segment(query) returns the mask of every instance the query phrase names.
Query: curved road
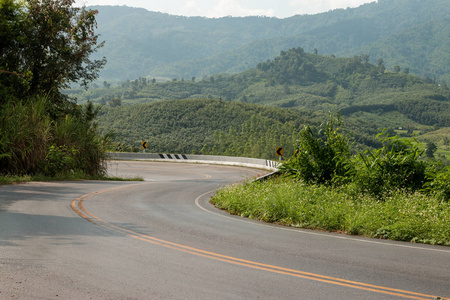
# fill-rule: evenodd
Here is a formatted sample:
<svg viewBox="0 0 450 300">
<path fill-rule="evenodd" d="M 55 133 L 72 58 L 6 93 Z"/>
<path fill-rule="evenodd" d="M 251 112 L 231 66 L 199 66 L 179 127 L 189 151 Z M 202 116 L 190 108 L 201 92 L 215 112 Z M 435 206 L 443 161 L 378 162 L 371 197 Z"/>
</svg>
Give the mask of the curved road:
<svg viewBox="0 0 450 300">
<path fill-rule="evenodd" d="M 214 190 L 224 185 L 262 174 L 264 171 L 236 167 L 193 164 L 142 162 L 111 162 L 109 168 L 110 175 L 144 177 L 145 182 L 99 182 L 93 181 L 30 183 L 0 187 L 0 299 L 421 299 L 450 298 L 450 248 L 369 239 L 275 226 L 231 216 L 212 207 L 208 201 Z"/>
</svg>

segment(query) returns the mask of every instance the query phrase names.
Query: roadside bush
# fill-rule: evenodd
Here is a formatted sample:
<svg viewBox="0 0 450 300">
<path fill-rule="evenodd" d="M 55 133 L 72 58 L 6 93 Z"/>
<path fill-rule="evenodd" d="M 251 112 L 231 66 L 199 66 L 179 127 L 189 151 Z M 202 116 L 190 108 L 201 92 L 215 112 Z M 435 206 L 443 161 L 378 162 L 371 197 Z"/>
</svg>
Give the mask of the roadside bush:
<svg viewBox="0 0 450 300">
<path fill-rule="evenodd" d="M 316 134 L 310 126 L 305 126 L 300 134 L 300 143 L 298 149 L 291 159 L 290 159 L 282 165 L 281 170 L 288 176 L 296 178 L 304 182 L 309 183 L 330 184 L 334 182 L 340 182 L 347 181 L 353 170 L 350 160 L 351 156 L 350 149 L 346 136 L 340 132 L 341 120 L 339 115 L 335 119 L 330 113 L 330 118 L 328 122 L 320 126 Z"/>
<path fill-rule="evenodd" d="M 97 132 L 97 126 L 95 119 L 99 110 L 95 108 L 91 102 L 86 105 L 75 109 L 72 114 L 58 120 L 55 124 L 53 129 L 54 145 L 67 146 L 67 149 L 76 149 L 76 155 L 73 155 L 74 161 L 74 166 L 76 170 L 80 170 L 89 175 L 99 175 L 106 173 L 106 167 L 104 163 L 106 159 L 106 154 L 107 146 L 109 142 L 109 135 L 99 136 Z"/>
<path fill-rule="evenodd" d="M 343 232 L 348 234 L 403 241 L 445 245 L 450 246 L 450 167 L 443 168 L 435 162 L 422 158 L 423 151 L 414 140 L 403 140 L 398 137 L 390 137 L 384 132 L 376 136 L 383 146 L 379 149 L 365 152 L 351 157 L 346 137 L 339 132 L 340 120 L 330 117 L 330 121 L 321 127 L 318 132 L 307 126 L 302 130 L 299 150 L 280 168 L 286 176 L 273 178 L 263 182 L 253 182 L 231 186 L 218 191 L 211 201 L 217 207 L 245 217 L 297 227 Z"/>
<path fill-rule="evenodd" d="M 49 147 L 46 158 L 41 162 L 40 169 L 46 176 L 54 176 L 61 173 L 68 173 L 75 170 L 75 165 L 74 158 L 79 152 L 74 148 L 69 149 L 65 146 L 57 146 L 53 145 Z"/>
<path fill-rule="evenodd" d="M 359 154 L 358 159 L 356 162 L 357 170 L 355 180 L 361 191 L 375 196 L 380 197 L 389 193 L 394 190 L 403 190 L 413 192 L 422 189 L 427 181 L 427 168 L 429 164 L 420 158 L 424 151 L 419 149 L 418 143 L 414 143 L 409 140 L 403 140 L 397 137 L 392 137 L 386 136 L 384 131 L 376 137 L 383 143 L 383 147 L 377 150 L 369 151 Z"/>
<path fill-rule="evenodd" d="M 411 193 L 419 191 L 437 195 L 447 202 L 450 197 L 450 173 L 436 167 L 436 163 L 423 158 L 424 152 L 416 141 L 411 139 L 402 139 L 397 136 L 390 136 L 386 130 L 376 136 L 382 147 L 375 150 L 368 150 L 355 156 L 351 155 L 347 137 L 340 132 L 341 121 L 339 116 L 334 119 L 331 114 L 328 122 L 322 125 L 316 131 L 308 125 L 300 132 L 300 144 L 295 154 L 287 161 L 280 168 L 284 175 L 308 184 L 345 185 L 351 185 L 356 192 L 373 196 L 380 200 L 388 196 L 394 191 L 401 191 Z"/>
<path fill-rule="evenodd" d="M 439 199 L 443 201 L 450 202 L 450 166 L 443 169 L 435 169 L 430 172 L 429 173 L 428 181 L 425 183 L 423 191 L 428 194 L 434 195 Z"/>
</svg>

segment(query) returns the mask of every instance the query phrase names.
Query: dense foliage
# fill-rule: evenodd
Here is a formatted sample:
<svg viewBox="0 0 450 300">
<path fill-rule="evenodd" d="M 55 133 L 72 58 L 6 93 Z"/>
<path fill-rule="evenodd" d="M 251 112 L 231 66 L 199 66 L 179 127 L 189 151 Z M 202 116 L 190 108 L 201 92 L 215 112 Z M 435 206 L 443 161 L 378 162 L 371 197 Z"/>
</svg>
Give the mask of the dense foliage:
<svg viewBox="0 0 450 300">
<path fill-rule="evenodd" d="M 91 175 L 103 174 L 105 170 L 103 163 L 106 157 L 106 149 L 102 139 L 97 136 L 95 118 L 98 110 L 91 104 L 82 107 L 77 105 L 62 94 L 61 89 L 68 87 L 69 83 L 81 81 L 83 85 L 97 78 L 97 72 L 105 62 L 104 60 L 90 60 L 89 56 L 101 46 L 96 44 L 98 36 L 94 33 L 96 11 L 72 7 L 73 0 L 29 0 L 25 1 L 7 0 L 0 0 L 0 129 L 0 173 L 9 175 L 42 173 L 51 176 L 61 173 L 76 172 Z"/>
<path fill-rule="evenodd" d="M 418 145 L 410 140 L 402 140 L 397 137 L 387 137 L 379 134 L 379 137 L 383 143 L 383 147 L 379 149 L 365 152 L 360 154 L 357 168 L 355 181 L 364 192 L 377 196 L 383 195 L 397 189 L 413 192 L 423 189 L 425 185 L 431 179 L 427 174 L 427 167 L 431 168 L 432 164 L 424 160 L 424 151 L 420 149 Z"/>
<path fill-rule="evenodd" d="M 199 80 L 195 77 L 188 80 L 176 80 L 160 82 L 142 77 L 132 81 L 128 80 L 112 87 L 107 81 L 103 81 L 103 87 L 92 88 L 88 91 L 74 90 L 69 91 L 82 101 L 90 100 L 102 104 L 110 104 L 111 99 L 120 99 L 122 105 L 173 99 L 200 98 L 210 98 L 253 103 L 290 108 L 306 108 L 314 110 L 330 111 L 339 110 L 346 114 L 362 111 L 373 111 L 379 109 L 402 112 L 421 122 L 438 122 L 443 126 L 448 120 L 448 107 L 450 91 L 446 85 L 436 84 L 426 78 L 421 78 L 404 73 L 386 70 L 382 60 L 376 65 L 370 64 L 368 55 L 357 56 L 350 58 L 339 58 L 308 53 L 301 48 L 294 48 L 286 51 L 281 51 L 280 56 L 258 64 L 256 68 L 234 75 L 219 74 Z M 430 115 L 440 115 L 433 120 Z M 422 113 L 432 110 L 428 115 Z"/>
<path fill-rule="evenodd" d="M 351 155 L 348 137 L 341 133 L 339 115 L 336 119 L 330 116 L 330 120 L 320 126 L 320 130 L 314 133 L 310 126 L 305 126 L 301 132 L 298 147 L 294 155 L 281 166 L 281 170 L 285 175 L 309 184 L 343 185 L 350 184 L 355 185 L 360 193 L 382 198 L 397 190 L 409 192 L 423 191 L 427 190 L 437 194 L 445 200 L 449 202 L 450 184 L 443 191 L 441 187 L 443 179 L 450 180 L 450 173 L 433 161 L 428 160 L 424 150 L 420 149 L 419 144 L 409 139 L 402 139 L 397 136 L 391 137 L 386 130 L 377 136 L 383 146 L 379 149 L 367 150 L 356 155 Z M 433 186 L 440 187 L 432 191 L 426 186 Z"/>
<path fill-rule="evenodd" d="M 116 145 L 116 150 L 128 151 L 137 150 L 142 141 L 148 141 L 149 152 L 189 153 L 274 158 L 276 148 L 285 145 L 287 154 L 292 153 L 297 130 L 303 122 L 310 122 L 311 117 L 304 113 L 250 104 L 203 99 L 196 100 L 175 100 L 159 102 L 143 105 L 124 106 L 111 108 L 103 107 L 99 114 L 100 129 L 106 133 L 112 131 Z"/>
<path fill-rule="evenodd" d="M 360 53 L 366 53 L 372 57 L 383 57 L 387 64 L 388 69 L 397 66 L 414 74 L 419 74 L 423 76 L 427 76 L 431 79 L 450 83 L 450 75 L 448 61 L 450 61 L 450 44 L 447 39 L 450 35 L 450 19 L 447 12 L 447 17 L 439 18 L 432 20 L 423 24 L 418 24 L 410 28 L 367 45 L 361 47 Z"/>
<path fill-rule="evenodd" d="M 96 24 L 95 17 L 96 11 L 72 7 L 73 1 L 67 0 L 63 1 L 47 0 L 43 1 L 29 0 L 24 4 L 13 0 L 2 0 L 1 11 L 7 42 L 1 45 L 0 67 L 3 73 L 0 79 L 2 100 L 12 96 L 19 98 L 37 94 L 46 94 L 52 96 L 54 102 L 60 101 L 59 105 L 62 105 L 60 90 L 68 87 L 69 83 L 80 81 L 85 84 L 97 78 L 98 70 L 105 64 L 105 60 L 92 60 L 88 57 L 102 45 L 96 45 L 98 37 L 94 32 Z"/>
</svg>

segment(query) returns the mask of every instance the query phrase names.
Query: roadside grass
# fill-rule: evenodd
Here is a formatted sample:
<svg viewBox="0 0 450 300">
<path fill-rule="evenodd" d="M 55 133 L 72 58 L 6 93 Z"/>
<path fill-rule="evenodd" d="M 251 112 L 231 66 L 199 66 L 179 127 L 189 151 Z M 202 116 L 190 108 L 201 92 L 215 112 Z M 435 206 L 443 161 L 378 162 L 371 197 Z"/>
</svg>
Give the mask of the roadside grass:
<svg viewBox="0 0 450 300">
<path fill-rule="evenodd" d="M 0 176 L 0 185 L 4 185 L 18 183 L 28 182 L 32 181 L 31 176 L 27 175 L 21 176 L 13 175 L 15 176 Z"/>
<path fill-rule="evenodd" d="M 381 201 L 366 195 L 362 195 L 351 185 L 339 188 L 335 188 L 318 185 L 307 185 L 288 178 L 276 178 L 261 182 L 251 182 L 229 186 L 218 191 L 211 201 L 217 207 L 230 213 L 253 219 L 294 227 L 329 231 L 375 238 L 450 246 L 450 203 L 439 200 L 435 197 L 418 193 L 410 194 L 400 191 L 395 191 Z"/>
<path fill-rule="evenodd" d="M 72 174 L 59 174 L 55 176 L 47 176 L 40 174 L 35 175 L 31 176 L 30 175 L 18 176 L 0 176 L 0 185 L 13 184 L 28 182 L 37 181 L 71 181 L 94 180 L 117 181 L 143 181 L 143 177 L 134 177 L 126 178 L 113 176 L 103 175 L 86 175 L 82 173 L 76 173 Z"/>
</svg>

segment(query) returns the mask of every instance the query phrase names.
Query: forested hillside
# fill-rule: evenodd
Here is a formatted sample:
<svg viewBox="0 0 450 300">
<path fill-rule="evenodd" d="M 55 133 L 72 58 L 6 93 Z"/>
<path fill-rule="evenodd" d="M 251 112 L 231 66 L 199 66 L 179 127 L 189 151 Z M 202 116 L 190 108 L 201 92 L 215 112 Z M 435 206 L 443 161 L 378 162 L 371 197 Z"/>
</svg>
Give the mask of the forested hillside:
<svg viewBox="0 0 450 300">
<path fill-rule="evenodd" d="M 290 108 L 303 109 L 326 112 L 339 110 L 346 114 L 379 110 L 400 112 L 415 122 L 426 125 L 448 126 L 450 122 L 449 100 L 450 92 L 447 86 L 433 83 L 431 79 L 422 79 L 399 69 L 395 71 L 387 71 L 381 59 L 376 66 L 368 62 L 368 56 L 356 56 L 352 58 L 339 58 L 308 53 L 301 48 L 295 48 L 283 52 L 273 60 L 268 60 L 247 71 L 233 75 L 218 75 L 207 77 L 202 80 L 175 80 L 163 82 L 150 81 L 144 78 L 131 81 L 126 81 L 113 88 L 108 82 L 104 82 L 103 87 L 86 91 L 72 90 L 81 102 L 89 100 L 100 104 L 114 106 L 174 99 L 199 98 L 210 98 Z M 404 127 L 406 124 L 397 124 Z"/>
<path fill-rule="evenodd" d="M 379 147 L 375 135 L 387 127 L 394 134 L 397 129 L 404 136 L 432 131 L 441 128 L 450 127 L 450 91 L 447 86 L 433 83 L 431 79 L 423 79 L 401 71 L 387 72 L 381 59 L 377 65 L 369 64 L 367 56 L 356 56 L 352 58 L 338 58 L 305 52 L 301 47 L 284 51 L 273 60 L 268 60 L 247 71 L 233 75 L 219 75 L 207 77 L 203 80 L 173 80 L 166 82 L 149 81 L 144 78 L 124 82 L 115 88 L 105 81 L 102 88 L 87 91 L 73 90 L 81 101 L 89 100 L 104 106 L 105 114 L 98 121 L 104 129 L 113 129 L 118 133 L 117 141 L 125 143 L 118 148 L 127 149 L 139 145 L 139 140 L 151 136 L 154 151 L 186 152 L 218 153 L 203 145 L 215 145 L 226 136 L 239 140 L 230 130 L 231 125 L 249 141 L 251 135 L 246 136 L 241 130 L 242 123 L 257 113 L 255 107 L 247 114 L 236 119 L 236 110 L 248 111 L 247 106 L 238 106 L 237 102 L 244 104 L 249 103 L 280 108 L 270 108 L 279 115 L 303 113 L 311 116 L 307 122 L 319 123 L 321 117 L 329 112 L 341 113 L 345 120 L 345 129 L 352 134 L 356 147 Z M 205 98 L 221 100 L 221 106 L 209 109 L 210 116 L 195 116 L 200 112 L 192 100 L 180 100 Z M 295 126 L 287 130 L 275 131 L 266 126 L 257 135 L 264 136 L 264 130 L 271 130 L 279 136 L 292 134 L 300 128 Z M 269 152 L 248 152 L 244 152 L 263 158 Z M 222 137 L 212 135 L 215 130 L 223 133 Z M 287 121 L 276 117 L 283 127 Z M 292 141 L 282 144 L 292 147 Z M 148 114 L 141 113 L 145 109 L 151 110 Z M 289 119 L 298 123 L 306 120 Z M 444 139 L 437 142 L 444 147 Z M 181 115 L 184 121 L 178 124 Z M 216 125 L 210 125 L 224 119 Z"/>
<path fill-rule="evenodd" d="M 208 19 L 199 17 L 183 17 L 157 13 L 135 8 L 102 6 L 94 8 L 99 10 L 98 22 L 101 39 L 106 41 L 105 47 L 99 52 L 99 56 L 106 56 L 109 62 L 101 74 L 103 80 L 123 80 L 149 76 L 156 77 L 183 78 L 200 77 L 217 73 L 233 73 L 243 71 L 262 61 L 275 58 L 280 51 L 295 47 L 303 47 L 308 53 L 316 49 L 322 54 L 351 57 L 355 55 L 369 54 L 370 61 L 375 64 L 378 58 L 384 58 L 386 67 L 390 69 L 397 65 L 423 77 L 428 76 L 439 81 L 448 80 L 448 61 L 449 50 L 448 17 L 450 10 L 447 0 L 422 1 L 418 0 L 391 0 L 371 3 L 352 9 L 341 9 L 315 15 L 296 16 L 284 19 L 257 17 Z"/>
<path fill-rule="evenodd" d="M 148 141 L 149 152 L 209 154 L 270 158 L 275 158 L 275 149 L 283 144 L 286 149 L 286 155 L 292 155 L 296 138 L 301 125 L 315 123 L 309 115 L 296 111 L 291 111 L 251 104 L 237 103 L 207 99 L 195 100 L 173 100 L 148 104 L 144 104 L 113 108 L 103 107 L 99 115 L 100 129 L 107 133 L 112 129 L 114 134 L 115 150 L 124 151 L 138 151 L 141 141 Z"/>
<path fill-rule="evenodd" d="M 410 73 L 428 76 L 434 80 L 443 81 L 450 84 L 450 21 L 450 17 L 448 16 L 443 18 L 431 21 L 428 23 L 419 25 L 387 37 L 360 48 L 359 53 L 366 53 L 372 57 L 382 57 L 386 63 L 387 69 L 393 69 L 396 65 L 401 66 L 403 70 L 407 69 Z"/>
</svg>

